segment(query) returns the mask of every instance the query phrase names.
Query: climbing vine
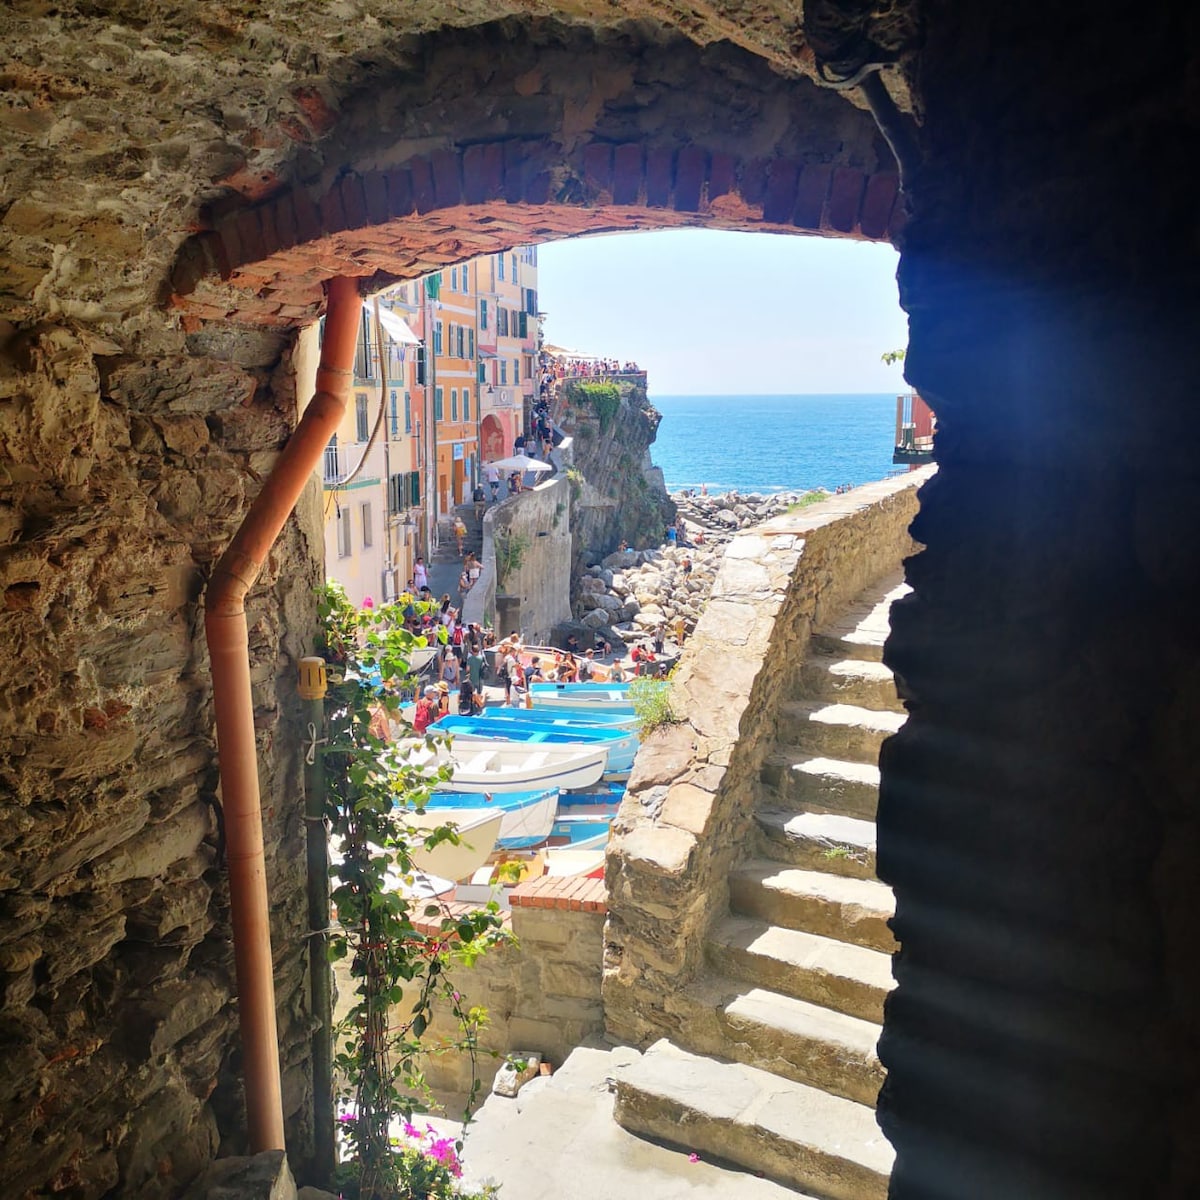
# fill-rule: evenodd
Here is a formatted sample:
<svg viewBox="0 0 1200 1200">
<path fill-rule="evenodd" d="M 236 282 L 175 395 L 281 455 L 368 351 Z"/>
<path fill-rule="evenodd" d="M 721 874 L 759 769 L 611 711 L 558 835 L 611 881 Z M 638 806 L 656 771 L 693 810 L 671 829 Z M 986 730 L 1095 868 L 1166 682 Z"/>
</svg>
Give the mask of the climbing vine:
<svg viewBox="0 0 1200 1200">
<path fill-rule="evenodd" d="M 453 1196 L 460 1146 L 395 1136 L 396 1128 L 411 1128 L 413 1114 L 429 1109 L 431 1098 L 421 1067 L 427 1055 L 453 1048 L 467 1053 L 472 1068 L 467 1111 L 477 1096 L 479 1081 L 475 1070 L 479 1031 L 486 1020 L 486 1010 L 468 1005 L 450 978 L 455 967 L 470 963 L 491 945 L 506 938 L 496 904 L 452 917 L 442 905 L 415 898 L 413 851 L 459 840 L 452 826 L 416 829 L 412 816 L 423 812 L 432 788 L 452 775 L 436 754 L 441 739 L 417 736 L 402 716 L 395 685 L 409 678 L 412 653 L 426 645 L 424 639 L 405 630 L 398 605 L 357 610 L 337 584 L 328 584 L 319 600 L 330 680 L 326 700 L 325 809 L 337 861 L 331 873 L 337 920 L 329 945 L 332 959 L 349 958 L 357 999 L 336 1032 L 335 1066 L 344 1081 L 342 1134 L 349 1159 L 338 1168 L 337 1186 L 346 1200 L 373 1200 Z M 447 1040 L 427 1036 L 436 1008 L 452 1012 L 458 1035 Z"/>
<path fill-rule="evenodd" d="M 530 545 L 530 540 L 527 535 L 511 530 L 495 534 L 494 544 L 497 578 L 497 582 L 503 586 L 512 574 L 520 570 Z"/>
</svg>

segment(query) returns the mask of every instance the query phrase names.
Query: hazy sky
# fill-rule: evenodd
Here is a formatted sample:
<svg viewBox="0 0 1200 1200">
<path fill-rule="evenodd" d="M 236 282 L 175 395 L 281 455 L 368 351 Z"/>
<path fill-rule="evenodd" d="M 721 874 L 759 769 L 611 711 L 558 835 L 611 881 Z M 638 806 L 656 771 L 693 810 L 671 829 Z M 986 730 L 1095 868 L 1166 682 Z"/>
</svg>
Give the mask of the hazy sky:
<svg viewBox="0 0 1200 1200">
<path fill-rule="evenodd" d="M 546 313 L 545 338 L 549 343 L 600 356 L 635 360 L 649 371 L 650 391 L 661 394 L 767 394 L 842 392 L 893 392 L 904 389 L 900 367 L 881 364 L 880 354 L 907 344 L 907 321 L 898 304 L 895 276 L 898 255 L 890 246 L 813 237 L 683 230 L 582 238 L 539 246 L 539 307 Z"/>
</svg>

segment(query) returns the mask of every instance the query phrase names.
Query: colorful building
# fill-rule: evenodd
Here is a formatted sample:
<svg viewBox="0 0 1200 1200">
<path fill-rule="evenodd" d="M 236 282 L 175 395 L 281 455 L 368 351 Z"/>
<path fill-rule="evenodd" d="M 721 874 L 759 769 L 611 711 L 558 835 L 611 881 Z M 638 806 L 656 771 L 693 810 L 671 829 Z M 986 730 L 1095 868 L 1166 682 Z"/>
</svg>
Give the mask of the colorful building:
<svg viewBox="0 0 1200 1200">
<path fill-rule="evenodd" d="M 391 600 L 408 579 L 417 550 L 421 493 L 411 412 L 416 336 L 388 310 L 387 300 L 380 298 L 381 320 L 377 328 L 373 304 L 364 304 L 351 402 L 335 436 L 326 448 L 322 472 L 327 575 L 341 582 L 353 603 Z M 390 335 L 383 325 L 384 318 L 394 331 Z"/>
<path fill-rule="evenodd" d="M 535 391 L 538 336 L 536 249 L 525 247 L 500 255 L 485 255 L 380 293 L 378 327 L 372 300 L 363 307 L 352 404 L 325 453 L 324 491 L 327 574 L 343 584 L 353 602 L 391 599 L 407 586 L 417 554 L 429 557 L 455 506 L 470 503 L 486 462 L 512 453 L 515 438 L 524 430 Z"/>
<path fill-rule="evenodd" d="M 538 330 L 536 248 L 531 246 L 500 254 L 484 256 L 475 261 L 479 284 L 478 319 L 480 354 L 478 368 L 481 408 L 481 445 L 484 462 L 511 454 L 515 440 L 526 428 L 530 403 L 535 391 Z"/>
</svg>

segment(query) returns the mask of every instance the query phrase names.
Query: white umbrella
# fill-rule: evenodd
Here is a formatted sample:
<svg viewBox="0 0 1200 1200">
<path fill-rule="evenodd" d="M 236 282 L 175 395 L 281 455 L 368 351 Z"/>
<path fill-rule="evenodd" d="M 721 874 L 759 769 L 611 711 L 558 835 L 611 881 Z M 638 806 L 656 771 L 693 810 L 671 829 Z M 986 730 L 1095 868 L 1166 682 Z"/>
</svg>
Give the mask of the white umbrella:
<svg viewBox="0 0 1200 1200">
<path fill-rule="evenodd" d="M 485 465 L 506 471 L 532 471 L 537 472 L 554 470 L 552 465 L 532 458 L 523 454 L 518 454 L 492 462 Z"/>
</svg>

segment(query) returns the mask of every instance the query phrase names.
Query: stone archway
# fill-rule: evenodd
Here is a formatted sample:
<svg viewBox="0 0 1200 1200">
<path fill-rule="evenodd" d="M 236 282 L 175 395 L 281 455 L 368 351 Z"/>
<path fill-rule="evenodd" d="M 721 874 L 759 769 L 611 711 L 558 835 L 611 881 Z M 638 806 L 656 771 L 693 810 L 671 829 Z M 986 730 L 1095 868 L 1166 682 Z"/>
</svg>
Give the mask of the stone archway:
<svg viewBox="0 0 1200 1200">
<path fill-rule="evenodd" d="M 171 276 L 172 301 L 192 320 L 224 319 L 262 326 L 296 326 L 320 312 L 322 282 L 334 274 L 371 277 L 373 285 L 420 275 L 474 255 L 583 233 L 693 226 L 877 240 L 894 240 L 903 222 L 898 175 L 890 150 L 868 115 L 808 81 L 755 72 L 751 55 L 725 43 L 701 49 L 667 30 L 591 31 L 546 25 L 519 31 L 502 22 L 482 31 L 461 31 L 421 42 L 421 77 L 385 77 L 376 90 L 351 96 L 339 112 L 322 109 L 323 157 L 309 166 L 305 180 L 264 182 L 254 203 L 236 196 L 210 208 L 206 228 L 182 247 Z M 506 40 L 505 55 L 481 54 L 492 35 Z M 429 95 L 439 97 L 436 119 L 429 113 Z"/>
</svg>

